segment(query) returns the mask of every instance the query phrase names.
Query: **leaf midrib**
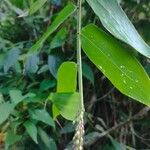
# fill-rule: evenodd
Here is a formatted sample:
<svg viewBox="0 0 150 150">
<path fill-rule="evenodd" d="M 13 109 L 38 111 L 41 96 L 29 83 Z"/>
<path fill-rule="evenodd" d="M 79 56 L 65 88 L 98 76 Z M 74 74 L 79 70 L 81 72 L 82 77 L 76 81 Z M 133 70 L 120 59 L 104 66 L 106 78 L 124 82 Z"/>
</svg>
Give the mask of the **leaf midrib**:
<svg viewBox="0 0 150 150">
<path fill-rule="evenodd" d="M 115 61 L 111 61 L 107 55 L 102 51 L 101 51 L 99 47 L 87 37 L 81 33 L 81 37 L 82 36 L 85 38 L 92 44 L 102 52 L 105 57 L 106 57 L 108 61 L 112 62 L 112 63 L 121 73 L 125 74 L 125 75 L 129 80 L 134 81 L 131 77 L 130 79 L 130 76 L 129 76 L 120 69 L 114 62 Z M 137 84 L 138 88 L 141 92 L 145 91 L 143 90 L 142 89 L 139 85 L 140 84 Z"/>
</svg>

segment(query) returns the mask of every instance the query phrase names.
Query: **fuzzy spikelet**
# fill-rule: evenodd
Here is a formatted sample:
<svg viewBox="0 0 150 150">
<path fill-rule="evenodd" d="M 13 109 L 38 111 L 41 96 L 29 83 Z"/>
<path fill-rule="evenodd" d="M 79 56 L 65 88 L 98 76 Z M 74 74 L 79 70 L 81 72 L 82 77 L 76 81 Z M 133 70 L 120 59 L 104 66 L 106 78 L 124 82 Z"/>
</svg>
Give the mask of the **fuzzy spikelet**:
<svg viewBox="0 0 150 150">
<path fill-rule="evenodd" d="M 73 145 L 73 150 L 83 150 L 83 144 L 84 130 L 84 125 L 83 116 L 84 114 L 82 110 L 78 119 L 76 128 L 74 138 L 73 136 L 74 147 Z"/>
</svg>

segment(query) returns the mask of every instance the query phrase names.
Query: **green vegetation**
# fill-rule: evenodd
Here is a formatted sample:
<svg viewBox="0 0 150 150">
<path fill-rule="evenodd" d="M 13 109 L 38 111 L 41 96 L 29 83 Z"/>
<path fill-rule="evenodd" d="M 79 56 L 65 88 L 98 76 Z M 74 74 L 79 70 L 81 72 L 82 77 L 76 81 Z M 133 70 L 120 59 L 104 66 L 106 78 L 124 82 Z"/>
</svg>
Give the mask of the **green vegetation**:
<svg viewBox="0 0 150 150">
<path fill-rule="evenodd" d="M 63 0 L 4 0 L 0 2 L 0 107 L 0 149 L 11 150 L 83 150 L 137 150 L 150 149 L 150 134 L 149 130 L 150 124 L 149 114 L 150 106 L 150 35 L 150 2 L 145 0 L 79 0 L 75 1 Z"/>
</svg>

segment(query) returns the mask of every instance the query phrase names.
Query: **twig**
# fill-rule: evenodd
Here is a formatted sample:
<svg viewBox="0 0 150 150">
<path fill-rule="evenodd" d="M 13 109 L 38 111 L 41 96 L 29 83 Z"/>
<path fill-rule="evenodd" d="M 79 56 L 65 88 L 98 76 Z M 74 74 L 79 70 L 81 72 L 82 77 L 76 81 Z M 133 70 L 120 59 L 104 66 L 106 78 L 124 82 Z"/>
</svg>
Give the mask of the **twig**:
<svg viewBox="0 0 150 150">
<path fill-rule="evenodd" d="M 96 100 L 96 102 L 100 101 L 100 100 L 104 99 L 114 91 L 115 87 L 113 87 L 113 88 L 109 90 L 106 94 Z"/>
<path fill-rule="evenodd" d="M 95 138 L 92 142 L 89 143 L 87 142 L 84 144 L 86 147 L 92 145 L 93 144 L 98 140 L 103 137 L 108 135 L 112 132 L 116 130 L 121 128 L 121 127 L 126 125 L 130 123 L 132 121 L 137 120 L 142 117 L 148 113 L 149 110 L 150 112 L 150 107 L 146 107 L 148 106 L 145 107 L 140 111 L 136 114 L 128 119 L 126 121 L 119 124 L 115 126 L 114 126 L 111 128 L 105 131 L 100 134 L 97 134 Z M 98 131 L 99 133 L 99 130 Z"/>
</svg>

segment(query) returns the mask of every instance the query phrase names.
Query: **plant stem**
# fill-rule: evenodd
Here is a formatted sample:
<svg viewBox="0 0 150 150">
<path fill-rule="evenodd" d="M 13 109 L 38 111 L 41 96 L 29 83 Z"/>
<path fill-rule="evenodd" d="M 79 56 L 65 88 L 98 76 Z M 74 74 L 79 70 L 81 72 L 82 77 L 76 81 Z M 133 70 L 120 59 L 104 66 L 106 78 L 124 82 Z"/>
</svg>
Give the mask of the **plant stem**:
<svg viewBox="0 0 150 150">
<path fill-rule="evenodd" d="M 84 106 L 83 91 L 83 87 L 82 72 L 82 63 L 81 48 L 81 40 L 80 36 L 81 32 L 81 28 L 82 18 L 81 20 L 82 16 L 82 0 L 78 0 L 78 9 L 77 24 L 77 56 L 78 72 L 78 77 L 79 91 L 81 103 L 81 108 L 84 113 Z"/>
<path fill-rule="evenodd" d="M 82 0 L 78 0 L 78 4 L 77 25 L 77 58 L 78 72 L 78 76 L 79 92 L 81 104 L 81 109 L 79 113 L 79 116 L 77 120 L 76 132 L 74 136 L 74 148 L 72 149 L 77 150 L 83 150 L 83 144 L 84 128 L 84 122 L 83 118 L 85 109 L 84 106 L 83 89 L 82 71 L 82 64 L 81 43 L 81 37 L 80 39 L 81 31 L 82 15 Z"/>
</svg>

